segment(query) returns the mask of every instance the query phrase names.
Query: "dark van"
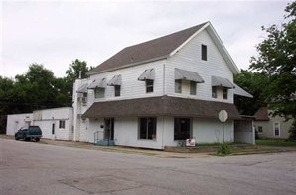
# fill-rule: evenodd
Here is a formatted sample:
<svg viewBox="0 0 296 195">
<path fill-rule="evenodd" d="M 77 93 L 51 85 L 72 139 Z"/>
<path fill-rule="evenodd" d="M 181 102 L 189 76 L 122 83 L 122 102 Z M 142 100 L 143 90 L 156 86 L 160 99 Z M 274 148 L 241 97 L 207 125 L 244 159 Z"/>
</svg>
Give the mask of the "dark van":
<svg viewBox="0 0 296 195">
<path fill-rule="evenodd" d="M 42 131 L 39 126 L 30 126 L 27 128 L 22 128 L 15 133 L 15 139 L 17 140 L 21 139 L 27 141 L 34 140 L 38 142 L 38 140 L 39 142 L 42 136 Z"/>
</svg>

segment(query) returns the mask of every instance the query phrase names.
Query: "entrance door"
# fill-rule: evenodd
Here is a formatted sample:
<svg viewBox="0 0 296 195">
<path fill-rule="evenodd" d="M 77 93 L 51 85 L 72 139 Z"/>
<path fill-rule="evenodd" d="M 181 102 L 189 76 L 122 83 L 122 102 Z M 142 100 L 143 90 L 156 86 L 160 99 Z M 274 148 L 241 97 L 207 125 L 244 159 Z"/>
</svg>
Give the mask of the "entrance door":
<svg viewBox="0 0 296 195">
<path fill-rule="evenodd" d="M 104 131 L 104 139 L 110 140 L 114 140 L 114 118 L 105 118 L 104 121 L 105 126 Z"/>
</svg>

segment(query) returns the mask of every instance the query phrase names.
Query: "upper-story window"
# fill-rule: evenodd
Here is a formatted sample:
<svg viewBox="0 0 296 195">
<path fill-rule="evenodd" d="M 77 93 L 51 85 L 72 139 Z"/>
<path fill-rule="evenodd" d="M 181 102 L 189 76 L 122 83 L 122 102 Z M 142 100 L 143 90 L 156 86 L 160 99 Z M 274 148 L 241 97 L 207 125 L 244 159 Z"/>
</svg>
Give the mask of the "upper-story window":
<svg viewBox="0 0 296 195">
<path fill-rule="evenodd" d="M 227 99 L 228 95 L 228 89 L 225 87 L 223 87 L 223 99 Z"/>
<path fill-rule="evenodd" d="M 120 96 L 121 86 L 120 85 L 116 85 L 115 84 L 114 89 L 115 95 L 114 93 L 115 97 L 116 97 Z"/>
<path fill-rule="evenodd" d="M 182 80 L 178 79 L 179 80 L 175 80 L 175 93 L 182 93 Z"/>
<path fill-rule="evenodd" d="M 96 87 L 95 89 L 94 87 L 94 97 L 97 98 L 104 98 L 105 94 L 105 88 L 100 88 Z"/>
<path fill-rule="evenodd" d="M 150 93 L 153 92 L 154 84 L 154 80 L 149 80 L 151 79 L 148 80 L 147 78 L 146 83 L 146 93 Z"/>
<path fill-rule="evenodd" d="M 201 54 L 202 60 L 207 61 L 207 46 L 205 45 L 201 45 Z"/>
<path fill-rule="evenodd" d="M 197 91 L 196 88 L 197 90 L 197 85 L 195 81 L 190 81 L 190 95 L 196 95 Z"/>
<path fill-rule="evenodd" d="M 212 86 L 212 96 L 213 98 L 217 98 L 218 97 L 217 92 L 217 86 Z"/>
<path fill-rule="evenodd" d="M 150 69 L 146 69 L 138 78 L 138 80 L 143 81 L 145 81 L 146 87 L 146 93 L 152 93 L 154 90 L 154 86 L 155 72 L 154 68 Z"/>
</svg>

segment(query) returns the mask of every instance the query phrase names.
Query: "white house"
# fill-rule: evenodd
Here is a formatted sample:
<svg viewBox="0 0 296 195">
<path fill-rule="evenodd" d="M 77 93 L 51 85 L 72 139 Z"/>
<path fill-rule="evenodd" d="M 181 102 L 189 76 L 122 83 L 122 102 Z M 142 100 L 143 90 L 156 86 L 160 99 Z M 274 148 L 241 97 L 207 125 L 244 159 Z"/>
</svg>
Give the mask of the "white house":
<svg viewBox="0 0 296 195">
<path fill-rule="evenodd" d="M 7 120 L 7 128 L 6 135 L 13 135 L 22 127 L 26 127 L 30 125 L 39 125 L 42 130 L 43 134 L 43 138 L 53 139 L 66 140 L 73 140 L 73 109 L 70 107 L 62 107 L 58 108 L 39 110 L 33 111 L 33 113 L 21 114 L 8 115 Z"/>
<path fill-rule="evenodd" d="M 176 146 L 184 139 L 195 137 L 198 143 L 205 142 L 218 142 L 227 141 L 232 142 L 236 140 L 235 135 L 242 131 L 235 132 L 234 123 L 241 118 L 233 102 L 234 94 L 252 97 L 248 93 L 233 83 L 233 74 L 238 73 L 238 69 L 227 52 L 220 38 L 210 22 L 202 24 L 156 39 L 125 48 L 89 72 L 89 78 L 76 80 L 73 86 L 73 126 L 74 131 L 73 140 L 91 142 L 104 139 L 113 141 L 117 145 L 162 149 L 166 146 Z M 219 122 L 218 113 L 223 109 L 229 114 L 226 123 Z M 252 129 L 248 135 L 253 135 Z"/>
</svg>

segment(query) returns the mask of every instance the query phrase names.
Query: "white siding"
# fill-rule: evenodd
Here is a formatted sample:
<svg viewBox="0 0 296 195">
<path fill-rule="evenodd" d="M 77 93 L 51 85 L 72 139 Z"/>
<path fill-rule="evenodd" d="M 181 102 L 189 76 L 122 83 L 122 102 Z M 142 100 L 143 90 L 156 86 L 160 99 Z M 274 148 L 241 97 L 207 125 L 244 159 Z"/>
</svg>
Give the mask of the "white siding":
<svg viewBox="0 0 296 195">
<path fill-rule="evenodd" d="M 8 115 L 7 118 L 6 134 L 9 135 L 14 135 L 20 128 L 30 126 L 28 125 L 32 124 L 33 114 L 31 113 L 26 113 L 24 114 L 18 114 Z"/>
<path fill-rule="evenodd" d="M 193 121 L 193 137 L 197 138 L 197 143 L 209 143 L 222 142 L 223 140 L 223 123 L 221 122 L 217 119 L 207 119 L 195 118 Z M 233 122 L 232 120 L 225 122 L 224 127 L 224 141 L 227 142 L 233 142 L 234 133 Z"/>
<path fill-rule="evenodd" d="M 216 101 L 221 101 L 231 103 L 233 103 L 233 90 L 228 90 L 229 95 L 227 100 L 212 98 L 212 85 L 211 76 L 213 75 L 223 77 L 228 79 L 233 83 L 233 76 L 231 71 L 222 56 L 215 44 L 207 32 L 208 31 L 203 31 L 194 38 L 186 45 L 172 57 L 168 59 L 166 66 L 166 93 L 170 95 L 191 98 L 207 100 Z M 174 75 L 175 68 L 178 68 L 194 72 L 198 72 L 205 81 L 204 83 L 197 83 L 197 95 L 190 95 L 190 88 L 189 82 L 183 82 L 182 89 L 183 90 L 182 94 L 175 93 L 175 82 Z M 201 44 L 207 45 L 208 57 L 207 61 L 201 60 Z"/>
</svg>

